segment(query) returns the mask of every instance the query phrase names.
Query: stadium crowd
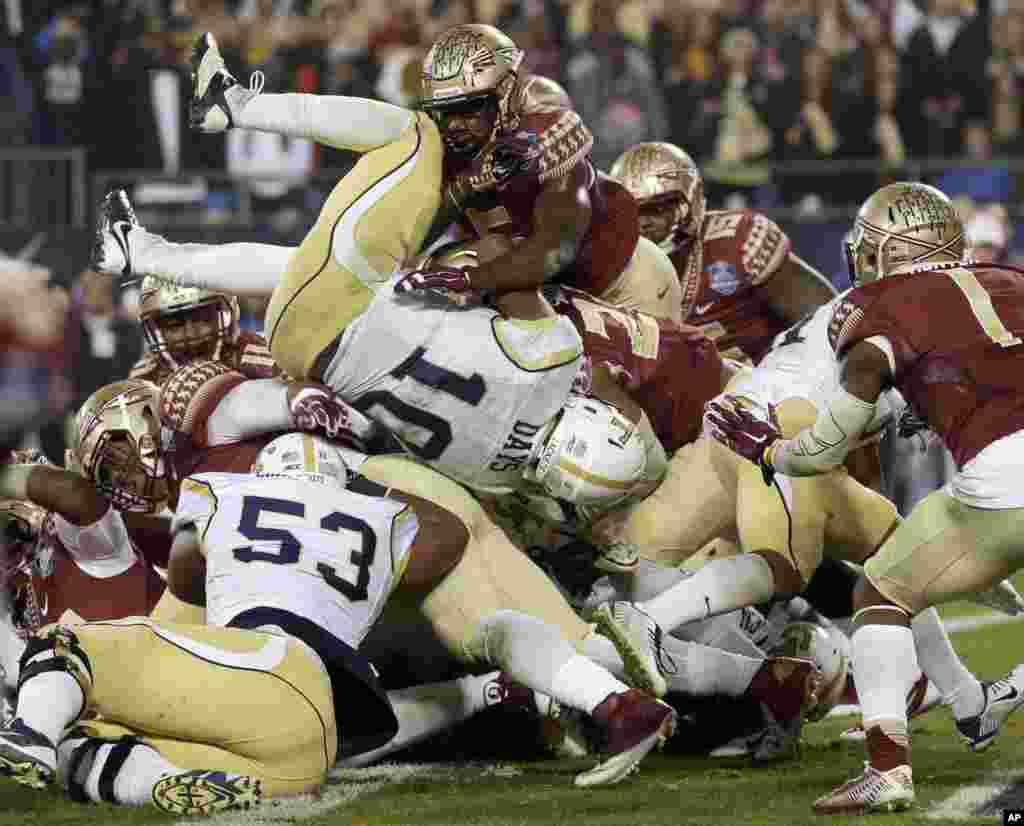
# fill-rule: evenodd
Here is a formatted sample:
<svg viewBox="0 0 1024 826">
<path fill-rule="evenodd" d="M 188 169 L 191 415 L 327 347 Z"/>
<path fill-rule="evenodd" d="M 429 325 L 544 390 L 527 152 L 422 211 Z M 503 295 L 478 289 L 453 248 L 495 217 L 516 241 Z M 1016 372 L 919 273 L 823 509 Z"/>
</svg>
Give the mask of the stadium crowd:
<svg viewBox="0 0 1024 826">
<path fill-rule="evenodd" d="M 810 199 L 856 204 L 879 182 L 898 175 L 908 157 L 988 159 L 1024 151 L 1019 79 L 1024 69 L 1024 12 L 1014 0 L 721 0 L 404 0 L 383 4 L 364 0 L 46 0 L 9 0 L 1 11 L 5 141 L 50 146 L 87 145 L 92 170 L 269 169 L 300 175 L 314 161 L 308 145 L 297 148 L 274 136 L 229 145 L 223 136 L 196 142 L 185 137 L 186 65 L 190 41 L 198 31 L 213 30 L 244 77 L 258 69 L 272 88 L 373 97 L 405 105 L 416 99 L 419 63 L 436 34 L 455 23 L 477 20 L 495 24 L 525 46 L 527 69 L 560 81 L 597 137 L 594 161 L 603 170 L 625 149 L 641 140 L 669 140 L 686 148 L 704 167 L 713 204 L 736 192 L 759 207 Z M 794 174 L 772 181 L 768 163 L 826 159 L 878 159 L 880 172 L 821 177 Z M 1000 172 L 969 176 L 974 200 L 1004 201 L 1013 180 Z M 348 165 L 335 152 L 321 149 L 315 163 L 325 168 Z M 107 125 L 126 119 L 144 128 L 111 130 Z"/>
</svg>

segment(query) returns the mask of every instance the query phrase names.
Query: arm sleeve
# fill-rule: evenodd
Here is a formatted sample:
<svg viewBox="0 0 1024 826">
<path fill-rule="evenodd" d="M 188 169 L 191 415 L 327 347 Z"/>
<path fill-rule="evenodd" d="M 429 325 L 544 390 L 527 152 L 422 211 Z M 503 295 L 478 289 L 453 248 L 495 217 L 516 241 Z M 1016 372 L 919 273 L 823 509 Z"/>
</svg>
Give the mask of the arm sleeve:
<svg viewBox="0 0 1024 826">
<path fill-rule="evenodd" d="M 120 514 L 112 506 L 97 522 L 87 526 L 75 526 L 58 514 L 54 514 L 55 531 L 60 541 L 79 567 L 87 573 L 97 578 L 108 578 L 122 573 L 133 565 L 137 557 Z"/>
</svg>

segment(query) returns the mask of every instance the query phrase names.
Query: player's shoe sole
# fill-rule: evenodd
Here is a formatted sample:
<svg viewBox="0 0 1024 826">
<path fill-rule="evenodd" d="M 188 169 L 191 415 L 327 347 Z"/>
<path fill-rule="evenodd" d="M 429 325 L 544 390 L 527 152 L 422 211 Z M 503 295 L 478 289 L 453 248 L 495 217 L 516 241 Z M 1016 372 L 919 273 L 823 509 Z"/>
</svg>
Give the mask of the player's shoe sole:
<svg viewBox="0 0 1024 826">
<path fill-rule="evenodd" d="M 663 706 L 668 710 L 663 719 L 654 731 L 634 745 L 607 758 L 588 771 L 578 774 L 574 779 L 574 785 L 578 787 L 588 787 L 614 784 L 620 782 L 637 770 L 640 763 L 651 751 L 662 746 L 675 732 L 678 717 L 675 711 L 660 701 L 649 700 Z"/>
<path fill-rule="evenodd" d="M 252 808 L 261 802 L 261 785 L 258 779 L 249 776 L 210 771 L 191 771 L 164 777 L 155 784 L 152 791 L 152 799 L 157 808 L 169 814 L 180 816 L 207 815 L 224 811 Z"/>
<path fill-rule="evenodd" d="M 601 604 L 594 613 L 592 618 L 599 632 L 613 643 L 622 658 L 629 684 L 659 698 L 667 694 L 667 683 L 660 670 L 661 644 L 662 631 L 655 621 L 634 605 L 625 601 Z"/>
<path fill-rule="evenodd" d="M 55 774 L 56 752 L 52 743 L 42 734 L 26 725 L 20 718 L 16 718 L 11 724 L 0 732 L 0 775 L 9 777 L 20 784 L 35 789 L 44 789 L 53 783 Z"/>
</svg>

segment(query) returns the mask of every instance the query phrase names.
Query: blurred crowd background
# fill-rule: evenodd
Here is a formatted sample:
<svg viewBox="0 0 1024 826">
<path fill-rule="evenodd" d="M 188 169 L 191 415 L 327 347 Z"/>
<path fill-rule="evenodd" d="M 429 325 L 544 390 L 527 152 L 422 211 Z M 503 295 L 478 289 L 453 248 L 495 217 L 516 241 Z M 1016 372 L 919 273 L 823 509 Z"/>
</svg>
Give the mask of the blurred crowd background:
<svg viewBox="0 0 1024 826">
<path fill-rule="evenodd" d="M 525 68 L 561 81 L 596 137 L 594 162 L 606 170 L 619 153 L 638 141 L 666 139 L 685 147 L 703 167 L 711 206 L 752 206 L 782 221 L 799 253 L 841 282 L 840 241 L 853 206 L 881 184 L 900 178 L 928 179 L 956 198 L 972 223 L 975 242 L 988 243 L 1002 256 L 1012 252 L 1019 183 L 1024 165 L 1024 0 L 51 0 L 0 0 L 0 246 L 12 260 L 26 243 L 72 299 L 76 359 L 74 401 L 125 372 L 141 348 L 131 289 L 117 287 L 87 271 L 89 210 L 112 185 L 128 185 L 143 224 L 182 240 L 296 240 L 304 234 L 334 181 L 353 161 L 346 153 L 258 132 L 199 137 L 187 131 L 188 59 L 195 34 L 213 30 L 241 82 L 259 69 L 269 90 L 369 96 L 411 106 L 418 95 L 420 62 L 433 38 L 453 24 L 475 21 L 495 24 L 526 50 Z M 70 153 L 67 177 L 41 151 Z M 262 307 L 249 306 L 246 323 L 259 327 Z"/>
</svg>

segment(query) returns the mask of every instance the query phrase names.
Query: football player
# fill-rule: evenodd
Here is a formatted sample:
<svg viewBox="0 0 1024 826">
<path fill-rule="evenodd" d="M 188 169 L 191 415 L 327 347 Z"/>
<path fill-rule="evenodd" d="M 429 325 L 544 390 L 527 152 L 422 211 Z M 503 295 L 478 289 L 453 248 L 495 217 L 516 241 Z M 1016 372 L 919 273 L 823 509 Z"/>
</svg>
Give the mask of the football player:
<svg viewBox="0 0 1024 826">
<path fill-rule="evenodd" d="M 109 619 L 151 613 L 164 591 L 163 581 L 150 561 L 130 539 L 123 516 L 129 512 L 152 513 L 165 506 L 167 487 L 162 464 L 158 457 L 159 417 L 158 389 L 149 382 L 132 379 L 103 387 L 87 399 L 76 417 L 73 443 L 67 454 L 74 470 L 59 468 L 25 455 L 16 455 L 17 463 L 0 466 L 0 508 L 17 521 L 24 556 L 19 571 L 8 585 L 14 589 L 16 620 L 26 635 L 56 621 Z M 16 670 L 7 677 L 16 680 Z"/>
<path fill-rule="evenodd" d="M 435 268 L 410 275 L 403 283 L 403 288 L 483 289 L 505 291 L 532 288 L 555 279 L 619 305 L 638 308 L 657 317 L 679 319 L 680 283 L 664 252 L 640 236 L 636 204 L 622 186 L 596 170 L 588 159 L 594 138 L 561 89 L 522 71 L 523 52 L 504 33 L 488 25 L 468 24 L 449 29 L 435 41 L 424 60 L 420 106 L 439 126 L 444 146 L 444 194 L 447 211 L 472 238 L 497 233 L 517 241 L 506 253 L 472 271 Z"/>
<path fill-rule="evenodd" d="M 856 287 L 836 306 L 828 326 L 829 342 L 842 363 L 841 376 L 812 425 L 785 439 L 771 410 L 724 400 L 709 407 L 707 418 L 717 436 L 759 466 L 767 481 L 780 474 L 797 477 L 833 472 L 864 432 L 882 392 L 895 386 L 954 454 L 958 470 L 948 486 L 925 497 L 866 564 L 855 594 L 853 669 L 861 704 L 869 760 L 864 773 L 814 803 L 817 813 L 849 813 L 905 809 L 915 801 L 904 699 L 919 667 L 910 620 L 931 606 L 986 589 L 1024 565 L 1024 505 L 1017 482 L 1021 469 L 1024 344 L 1024 273 L 1004 265 L 965 262 L 963 227 L 950 200 L 940 191 L 918 182 L 884 186 L 861 205 L 847 253 Z M 967 682 L 951 703 L 958 730 L 973 751 L 988 747 L 1011 712 L 1024 703 L 1024 668 L 1019 666 L 1004 679 L 982 684 Z"/>
<path fill-rule="evenodd" d="M 670 255 L 682 286 L 682 320 L 701 327 L 727 357 L 756 364 L 779 333 L 834 297 L 836 292 L 826 279 L 792 252 L 789 239 L 771 219 L 748 209 L 707 210 L 701 174 L 693 159 L 683 150 L 667 142 L 640 143 L 623 154 L 612 167 L 611 176 L 624 185 L 639 203 L 641 233 Z"/>
<path fill-rule="evenodd" d="M 237 296 L 145 277 L 141 286 L 139 314 L 144 336 L 149 350 L 132 369 L 129 377 L 147 380 L 159 385 L 177 368 L 192 360 L 209 360 L 220 361 L 250 378 L 271 378 L 279 373 L 265 340 L 252 332 L 239 330 L 240 312 Z"/>
</svg>

